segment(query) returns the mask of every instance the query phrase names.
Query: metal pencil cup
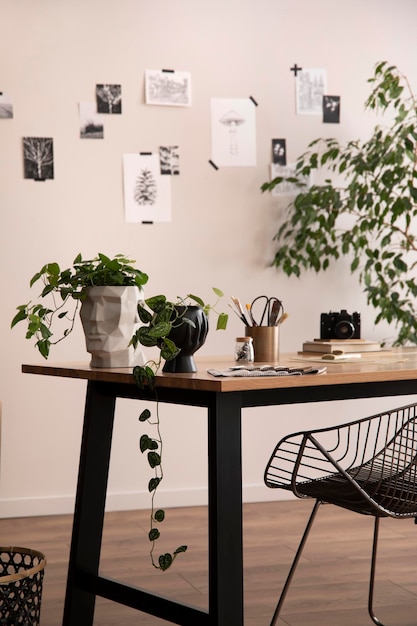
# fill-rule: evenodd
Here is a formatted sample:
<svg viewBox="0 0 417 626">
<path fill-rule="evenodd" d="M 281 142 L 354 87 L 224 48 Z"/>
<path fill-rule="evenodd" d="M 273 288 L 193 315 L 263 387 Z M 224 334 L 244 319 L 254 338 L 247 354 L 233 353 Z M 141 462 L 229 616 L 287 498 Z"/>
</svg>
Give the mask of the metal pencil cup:
<svg viewBox="0 0 417 626">
<path fill-rule="evenodd" d="M 280 326 L 253 326 L 251 327 L 246 327 L 246 335 L 253 338 L 254 356 L 255 362 L 266 362 L 270 363 L 279 361 L 280 351 L 279 346 Z"/>
</svg>

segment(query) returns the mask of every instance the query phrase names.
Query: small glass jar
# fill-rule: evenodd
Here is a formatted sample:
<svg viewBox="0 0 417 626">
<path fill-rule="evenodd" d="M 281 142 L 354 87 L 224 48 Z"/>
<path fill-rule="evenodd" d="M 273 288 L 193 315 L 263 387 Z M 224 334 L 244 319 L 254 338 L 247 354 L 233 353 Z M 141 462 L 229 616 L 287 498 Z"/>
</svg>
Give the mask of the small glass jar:
<svg viewBox="0 0 417 626">
<path fill-rule="evenodd" d="M 253 341 L 252 337 L 236 337 L 235 352 L 235 361 L 241 363 L 253 363 L 254 359 L 254 354 Z"/>
</svg>

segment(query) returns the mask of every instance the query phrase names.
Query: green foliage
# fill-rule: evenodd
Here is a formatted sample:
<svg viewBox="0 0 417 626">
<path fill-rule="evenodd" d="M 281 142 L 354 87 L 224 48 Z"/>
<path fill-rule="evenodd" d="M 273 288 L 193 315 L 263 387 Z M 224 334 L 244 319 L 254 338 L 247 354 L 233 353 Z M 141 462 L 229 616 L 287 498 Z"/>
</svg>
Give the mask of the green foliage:
<svg viewBox="0 0 417 626">
<path fill-rule="evenodd" d="M 83 260 L 81 254 L 77 255 L 73 262 L 73 266 L 64 270 L 55 262 L 44 265 L 42 269 L 34 275 L 30 281 L 30 288 L 39 281 L 43 281 L 43 288 L 40 294 L 40 298 L 47 298 L 51 303 L 50 308 L 37 303 L 30 302 L 17 307 L 17 313 L 10 324 L 12 328 L 17 324 L 23 321 L 27 322 L 26 339 L 36 338 L 35 345 L 44 358 L 48 358 L 51 346 L 63 340 L 73 329 L 79 305 L 86 295 L 86 288 L 94 286 L 136 286 L 140 287 L 147 282 L 148 276 L 131 265 L 136 262 L 128 259 L 123 255 L 119 254 L 112 259 L 99 252 L 97 257 L 91 260 Z M 63 330 L 58 339 L 52 340 L 52 329 L 55 319 L 68 321 L 68 326 Z"/>
<path fill-rule="evenodd" d="M 168 301 L 164 295 L 153 296 L 138 304 L 138 315 L 143 325 L 136 332 L 130 343 L 136 348 L 139 343 L 146 347 L 157 347 L 159 351 L 157 360 L 148 361 L 144 366 L 134 366 L 133 375 L 138 386 L 143 389 L 147 386 L 154 391 L 157 400 L 157 391 L 155 387 L 155 379 L 163 360 L 171 360 L 179 354 L 180 350 L 168 336 L 173 328 L 185 323 L 194 326 L 194 322 L 185 317 L 187 301 L 191 300 L 201 307 L 208 316 L 211 310 L 218 314 L 217 329 L 225 329 L 227 325 L 228 315 L 224 313 L 217 313 L 215 308 L 223 294 L 221 290 L 212 288 L 217 298 L 215 305 L 208 305 L 199 297 L 189 293 L 185 299 L 181 298 L 175 303 Z M 155 512 L 155 498 L 157 490 L 163 478 L 162 455 L 162 440 L 160 431 L 159 410 L 159 405 L 157 401 L 155 422 L 151 422 L 152 415 L 149 409 L 145 409 L 139 416 L 139 421 L 153 424 L 157 433 L 155 439 L 144 433 L 140 438 L 139 446 L 142 453 L 147 452 L 148 465 L 154 470 L 154 475 L 148 483 L 148 490 L 151 494 L 151 524 L 148 536 L 152 546 L 150 553 L 152 565 L 156 568 L 164 571 L 170 568 L 177 555 L 188 550 L 186 545 L 181 546 L 172 553 L 161 554 L 156 562 L 154 556 L 155 542 L 161 537 L 161 533 L 155 525 L 163 522 L 165 518 L 165 510 L 159 509 Z M 179 311 L 177 304 L 184 308 Z"/>
<path fill-rule="evenodd" d="M 139 421 L 144 422 L 146 421 L 156 429 L 156 434 L 155 438 L 149 436 L 145 433 L 140 437 L 139 446 L 142 453 L 147 452 L 147 458 L 149 466 L 154 471 L 154 475 L 149 481 L 148 486 L 148 490 L 151 495 L 151 505 L 150 528 L 148 534 L 148 538 L 152 545 L 150 553 L 152 565 L 157 569 L 164 571 L 168 569 L 174 561 L 177 555 L 187 550 L 187 546 L 180 546 L 172 553 L 167 553 L 160 555 L 157 561 L 154 557 L 155 542 L 160 538 L 161 534 L 158 525 L 162 523 L 165 519 L 165 511 L 161 509 L 155 510 L 155 505 L 154 503 L 157 489 L 163 478 L 162 455 L 162 441 L 160 429 L 159 414 L 159 408 L 157 402 L 157 416 L 155 422 L 151 422 L 151 413 L 147 408 L 139 415 Z"/>
<path fill-rule="evenodd" d="M 376 309 L 376 324 L 384 320 L 395 325 L 398 334 L 393 345 L 417 344 L 417 315 L 416 308 L 417 284 L 416 271 L 417 255 L 416 224 L 417 206 L 417 102 L 406 77 L 394 66 L 381 62 L 376 65 L 373 77 L 368 80 L 373 89 L 365 104 L 366 109 L 387 113 L 393 118 L 389 126 L 376 126 L 372 135 L 367 141 L 350 141 L 343 146 L 335 139 L 317 139 L 310 143 L 308 151 L 298 158 L 295 168 L 298 178 L 308 177 L 316 170 L 325 169 L 330 175 L 322 185 L 313 185 L 306 190 L 299 180 L 300 191 L 288 208 L 288 220 L 282 224 L 274 238 L 279 245 L 273 263 L 288 275 L 300 276 L 303 270 L 313 269 L 317 272 L 326 270 L 333 261 L 346 254 L 351 260 L 351 272 L 357 274 L 367 296 L 368 303 Z M 272 191 L 283 179 L 279 177 L 262 185 L 262 191 Z"/>
</svg>

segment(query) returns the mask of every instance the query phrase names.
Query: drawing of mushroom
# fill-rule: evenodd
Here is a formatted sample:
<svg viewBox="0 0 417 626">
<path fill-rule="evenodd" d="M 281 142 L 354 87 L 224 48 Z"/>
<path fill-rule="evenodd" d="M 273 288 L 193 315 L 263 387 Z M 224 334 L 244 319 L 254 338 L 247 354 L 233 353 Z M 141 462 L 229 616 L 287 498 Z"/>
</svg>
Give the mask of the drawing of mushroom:
<svg viewBox="0 0 417 626">
<path fill-rule="evenodd" d="M 238 153 L 237 130 L 238 126 L 244 124 L 246 120 L 238 113 L 234 110 L 230 110 L 221 117 L 219 121 L 221 123 L 229 128 L 230 146 L 229 144 L 230 154 L 236 157 Z"/>
</svg>

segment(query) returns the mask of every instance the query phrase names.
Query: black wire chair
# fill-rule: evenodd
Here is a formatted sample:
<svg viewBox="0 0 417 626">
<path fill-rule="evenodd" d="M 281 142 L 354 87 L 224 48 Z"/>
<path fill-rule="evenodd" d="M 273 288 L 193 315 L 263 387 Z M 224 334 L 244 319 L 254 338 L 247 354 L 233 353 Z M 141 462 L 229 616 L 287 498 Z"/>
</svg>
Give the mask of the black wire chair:
<svg viewBox="0 0 417 626">
<path fill-rule="evenodd" d="M 381 516 L 399 519 L 417 517 L 417 404 L 413 404 L 339 426 L 296 433 L 285 437 L 277 445 L 270 458 L 265 471 L 264 480 L 267 487 L 285 489 L 293 492 L 299 498 L 311 497 L 316 500 L 273 616 L 271 626 L 276 623 L 320 503 L 330 503 L 361 514 L 375 516 L 368 601 L 368 611 L 373 622 L 379 626 L 383 626 L 381 621 L 375 616 L 373 609 L 374 585 L 379 524 Z"/>
</svg>

